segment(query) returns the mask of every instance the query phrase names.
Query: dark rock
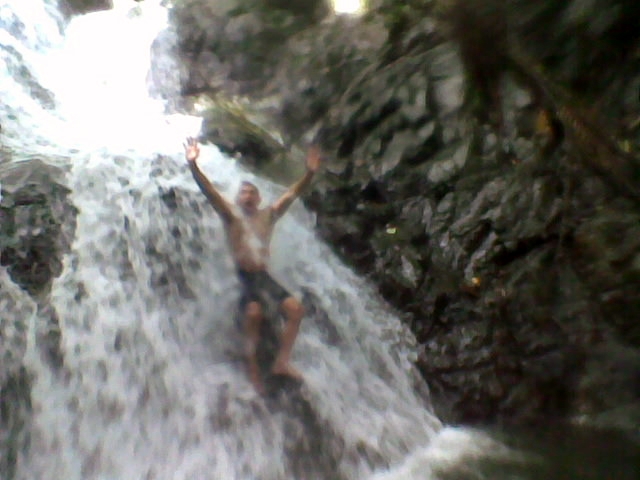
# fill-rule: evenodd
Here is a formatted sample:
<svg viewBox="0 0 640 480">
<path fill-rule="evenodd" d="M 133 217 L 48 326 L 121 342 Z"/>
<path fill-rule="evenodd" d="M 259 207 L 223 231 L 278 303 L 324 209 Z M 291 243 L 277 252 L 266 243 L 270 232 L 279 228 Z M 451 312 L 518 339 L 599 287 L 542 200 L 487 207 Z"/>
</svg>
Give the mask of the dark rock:
<svg viewBox="0 0 640 480">
<path fill-rule="evenodd" d="M 60 7 L 64 14 L 68 16 L 75 15 L 84 14 L 96 11 L 113 9 L 113 0 L 61 0 Z"/>
<path fill-rule="evenodd" d="M 274 67 L 283 53 L 283 47 L 289 37 L 321 19 L 329 12 L 327 1 L 319 0 L 274 3 L 255 0 L 250 0 L 219 4 L 202 0 L 177 3 L 171 10 L 172 23 L 176 26 L 180 62 L 186 66 L 187 78 L 183 78 L 183 91 L 188 94 L 218 91 L 222 85 L 228 93 L 251 93 L 264 87 L 274 75 Z"/>
<path fill-rule="evenodd" d="M 0 226 L 0 262 L 7 270 L 16 283 L 33 295 L 37 295 L 47 289 L 52 279 L 60 273 L 62 265 L 61 260 L 62 255 L 69 247 L 75 227 L 76 210 L 67 200 L 69 191 L 62 182 L 62 171 L 37 159 L 12 164 L 2 175 L 2 198 L 0 202 L 0 210 L 3 220 Z"/>
</svg>

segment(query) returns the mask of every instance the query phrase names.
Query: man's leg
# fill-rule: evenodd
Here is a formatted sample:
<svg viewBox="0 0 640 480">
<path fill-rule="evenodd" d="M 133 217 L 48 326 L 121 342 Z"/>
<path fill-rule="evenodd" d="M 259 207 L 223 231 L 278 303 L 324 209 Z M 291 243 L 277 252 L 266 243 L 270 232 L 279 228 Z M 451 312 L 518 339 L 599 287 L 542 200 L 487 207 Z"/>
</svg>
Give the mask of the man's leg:
<svg viewBox="0 0 640 480">
<path fill-rule="evenodd" d="M 258 302 L 253 301 L 248 303 L 245 309 L 244 327 L 245 339 L 245 346 L 244 350 L 247 366 L 249 379 L 258 393 L 264 394 L 264 387 L 262 383 L 261 377 L 256 355 L 260 335 L 260 331 L 262 319 L 262 308 Z"/>
<path fill-rule="evenodd" d="M 290 364 L 290 357 L 293 346 L 298 333 L 301 320 L 304 314 L 304 309 L 300 302 L 293 297 L 288 297 L 282 302 L 281 307 L 286 318 L 286 323 L 282 333 L 280 344 L 280 348 L 272 369 L 274 374 L 291 376 L 296 379 L 302 380 L 302 374 Z"/>
</svg>

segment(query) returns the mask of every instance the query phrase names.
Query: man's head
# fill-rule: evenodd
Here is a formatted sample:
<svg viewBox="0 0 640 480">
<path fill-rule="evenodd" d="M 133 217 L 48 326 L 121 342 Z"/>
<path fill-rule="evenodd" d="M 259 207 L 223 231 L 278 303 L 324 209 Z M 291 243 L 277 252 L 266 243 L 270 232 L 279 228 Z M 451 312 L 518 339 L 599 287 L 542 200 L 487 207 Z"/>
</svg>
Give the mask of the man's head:
<svg viewBox="0 0 640 480">
<path fill-rule="evenodd" d="M 253 183 L 247 181 L 243 181 L 240 186 L 236 199 L 236 204 L 242 209 L 244 213 L 251 214 L 256 212 L 261 201 L 259 190 Z"/>
</svg>

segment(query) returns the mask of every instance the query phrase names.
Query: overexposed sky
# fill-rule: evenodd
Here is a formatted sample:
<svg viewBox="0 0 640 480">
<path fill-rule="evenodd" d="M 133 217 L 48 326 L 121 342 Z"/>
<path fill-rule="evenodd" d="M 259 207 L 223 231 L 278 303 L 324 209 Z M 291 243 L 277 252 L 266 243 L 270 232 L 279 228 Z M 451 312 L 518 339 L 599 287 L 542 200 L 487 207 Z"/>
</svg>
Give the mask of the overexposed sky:
<svg viewBox="0 0 640 480">
<path fill-rule="evenodd" d="M 336 13 L 355 13 L 361 10 L 362 6 L 363 0 L 333 0 L 334 6 Z"/>
</svg>

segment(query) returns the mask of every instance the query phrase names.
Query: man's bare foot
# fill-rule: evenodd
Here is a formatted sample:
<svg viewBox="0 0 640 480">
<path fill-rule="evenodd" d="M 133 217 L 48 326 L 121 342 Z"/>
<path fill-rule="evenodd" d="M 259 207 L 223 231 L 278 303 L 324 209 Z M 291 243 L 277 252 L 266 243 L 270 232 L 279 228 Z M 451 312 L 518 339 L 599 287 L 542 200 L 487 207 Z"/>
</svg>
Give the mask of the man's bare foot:
<svg viewBox="0 0 640 480">
<path fill-rule="evenodd" d="M 259 380 L 252 380 L 252 383 L 256 391 L 260 396 L 264 396 L 265 394 L 265 388 L 261 381 Z"/>
<path fill-rule="evenodd" d="M 290 377 L 295 380 L 303 381 L 303 377 L 301 373 L 294 367 L 289 363 L 280 362 L 276 362 L 272 369 L 272 374 L 277 375 L 282 375 Z"/>
</svg>

